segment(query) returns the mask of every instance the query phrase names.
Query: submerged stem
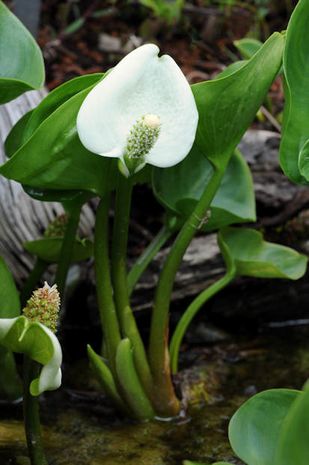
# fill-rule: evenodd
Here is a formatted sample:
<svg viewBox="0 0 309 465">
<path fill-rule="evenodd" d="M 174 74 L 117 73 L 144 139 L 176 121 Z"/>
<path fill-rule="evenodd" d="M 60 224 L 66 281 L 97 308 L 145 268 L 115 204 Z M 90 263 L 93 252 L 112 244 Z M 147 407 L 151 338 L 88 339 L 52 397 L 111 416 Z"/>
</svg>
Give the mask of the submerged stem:
<svg viewBox="0 0 309 465">
<path fill-rule="evenodd" d="M 177 325 L 170 343 L 170 352 L 172 373 L 175 374 L 178 370 L 178 363 L 179 351 L 180 347 L 183 337 L 187 330 L 187 329 L 194 317 L 200 309 L 203 304 L 229 284 L 233 279 L 234 275 L 227 273 L 224 276 L 202 292 L 193 300 L 182 316 Z"/>
<path fill-rule="evenodd" d="M 24 399 L 23 403 L 25 431 L 26 435 L 28 449 L 31 465 L 48 465 L 45 455 L 42 442 L 39 409 L 39 398 L 31 395 L 30 390 L 30 385 L 33 379 L 37 377 L 39 369 L 39 365 L 31 360 L 26 356 L 24 356 Z"/>
</svg>

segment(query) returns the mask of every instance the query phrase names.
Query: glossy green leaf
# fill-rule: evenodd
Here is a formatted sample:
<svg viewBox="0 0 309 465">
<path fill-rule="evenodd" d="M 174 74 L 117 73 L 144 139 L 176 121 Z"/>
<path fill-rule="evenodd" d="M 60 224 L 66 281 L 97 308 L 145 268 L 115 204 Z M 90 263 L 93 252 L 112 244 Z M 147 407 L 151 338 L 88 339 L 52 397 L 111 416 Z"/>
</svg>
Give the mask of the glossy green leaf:
<svg viewBox="0 0 309 465">
<path fill-rule="evenodd" d="M 216 80 L 217 79 L 229 76 L 230 75 L 242 68 L 247 62 L 247 60 L 239 60 L 229 65 L 222 71 L 216 76 Z"/>
<path fill-rule="evenodd" d="M 91 88 L 87 89 L 77 94 L 61 105 L 48 117 L 44 120 L 30 138 L 0 169 L 0 173 L 9 179 L 13 179 L 25 185 L 35 189 L 60 190 L 83 190 L 92 192 L 96 194 L 103 195 L 114 186 L 117 169 L 117 161 L 96 155 L 86 150 L 79 140 L 76 129 L 76 118 L 79 108 Z"/>
<path fill-rule="evenodd" d="M 224 168 L 229 158 L 232 154 L 243 135 L 253 120 L 257 111 L 261 105 L 270 86 L 280 68 L 284 43 L 284 37 L 279 33 L 275 33 L 268 39 L 260 50 L 242 67 L 228 76 L 210 81 L 200 83 L 192 86 L 199 113 L 199 122 L 196 142 L 206 157 L 218 168 Z"/>
<path fill-rule="evenodd" d="M 37 107 L 26 114 L 17 122 L 10 132 L 5 142 L 5 152 L 10 159 L 34 133 L 41 123 L 51 115 L 60 106 L 73 96 L 90 86 L 95 84 L 105 76 L 102 74 L 94 74 L 79 77 L 71 80 L 58 87 L 47 95 Z M 34 188 L 23 184 L 24 189 L 31 197 L 41 201 L 57 201 L 62 203 L 68 201 L 73 202 L 80 194 L 80 190 L 69 190 L 71 191 L 38 188 Z"/>
<path fill-rule="evenodd" d="M 77 77 L 64 83 L 49 93 L 40 103 L 31 114 L 31 115 L 24 129 L 23 142 L 26 142 L 45 119 L 46 119 L 63 104 L 78 93 L 94 85 L 104 78 L 104 73 L 97 73 L 78 77 Z"/>
<path fill-rule="evenodd" d="M 300 184 L 305 184 L 309 182 L 307 161 L 304 157 L 305 144 L 308 144 L 309 136 L 309 42 L 307 38 L 309 18 L 309 5 L 307 0 L 300 0 L 297 5 L 292 15 L 287 29 L 286 40 L 286 45 L 284 53 L 283 64 L 285 80 L 285 105 L 284 109 L 282 138 L 280 148 L 280 158 L 281 166 L 285 174 L 293 181 Z M 299 162 L 299 156 L 302 151 L 303 153 L 301 160 Z"/>
<path fill-rule="evenodd" d="M 20 314 L 20 305 L 19 294 L 16 288 L 12 275 L 4 261 L 0 256 L 0 318 L 14 318 Z"/>
<path fill-rule="evenodd" d="M 284 422 L 281 433 L 278 448 L 274 465 L 308 465 L 309 457 L 309 392 L 307 389 L 292 405 Z"/>
<path fill-rule="evenodd" d="M 37 240 L 24 243 L 25 250 L 32 254 L 36 256 L 40 259 L 48 263 L 58 263 L 60 258 L 61 250 L 62 248 L 63 238 L 44 238 Z M 82 261 L 92 257 L 93 255 L 93 244 L 90 240 L 84 239 L 76 239 L 73 248 L 71 261 L 74 262 Z"/>
<path fill-rule="evenodd" d="M 274 465 L 276 453 L 282 428 L 291 407 L 297 398 L 302 395 L 301 391 L 285 389 L 272 389 L 258 394 L 251 398 L 242 405 L 233 416 L 229 425 L 229 440 L 236 455 L 248 465 Z M 293 465 L 301 465 L 295 462 Z"/>
<path fill-rule="evenodd" d="M 242 39 L 234 41 L 234 45 L 238 50 L 241 54 L 243 59 L 246 60 L 250 59 L 263 45 L 264 44 L 260 41 L 256 39 L 252 38 L 242 38 Z"/>
<path fill-rule="evenodd" d="M 23 142 L 25 128 L 34 110 L 31 110 L 22 116 L 12 128 L 7 137 L 4 144 L 5 153 L 8 158 L 11 158 L 18 149 L 22 146 Z"/>
<path fill-rule="evenodd" d="M 213 170 L 210 163 L 203 155 L 196 145 L 191 151 L 184 161 L 174 167 L 162 169 L 156 168 L 153 171 L 153 189 L 158 200 L 169 210 L 180 217 L 184 220 L 191 214 L 205 189 L 211 177 Z M 231 159 L 219 189 L 211 205 L 211 215 L 205 229 L 210 230 L 218 229 L 229 224 L 253 221 L 255 221 L 255 204 L 254 189 L 251 174 L 247 164 L 238 150 Z"/>
<path fill-rule="evenodd" d="M 0 345 L 13 352 L 26 354 L 31 359 L 43 365 L 39 378 L 33 380 L 30 386 L 30 391 L 33 396 L 38 396 L 44 391 L 57 389 L 61 383 L 61 373 L 62 353 L 60 345 L 55 335 L 45 326 L 36 322 L 31 322 L 23 316 L 15 318 L 0 319 Z"/>
<path fill-rule="evenodd" d="M 300 278 L 305 274 L 307 266 L 307 257 L 288 247 L 265 241 L 261 233 L 252 229 L 242 229 L 227 227 L 220 231 L 218 237 L 218 242 L 222 253 L 227 264 L 228 268 L 234 268 L 235 274 L 243 276 L 250 276 L 262 278 L 285 278 L 295 280 Z"/>
<path fill-rule="evenodd" d="M 9 10 L 0 0 L 0 104 L 5 103 L 15 98 L 26 91 L 39 88 L 43 85 L 45 76 L 43 58 L 40 50 L 37 44 L 31 35 L 19 20 Z"/>
</svg>

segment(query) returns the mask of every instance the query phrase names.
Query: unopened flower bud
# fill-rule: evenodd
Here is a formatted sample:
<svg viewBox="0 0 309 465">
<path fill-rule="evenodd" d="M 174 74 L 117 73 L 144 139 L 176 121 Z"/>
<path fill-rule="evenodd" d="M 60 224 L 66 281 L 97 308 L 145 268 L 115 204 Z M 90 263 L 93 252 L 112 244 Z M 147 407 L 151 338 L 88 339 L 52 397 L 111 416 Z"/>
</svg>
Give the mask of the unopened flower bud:
<svg viewBox="0 0 309 465">
<path fill-rule="evenodd" d="M 68 215 L 64 213 L 55 218 L 48 226 L 44 233 L 44 237 L 51 238 L 59 237 L 63 237 L 65 233 L 66 228 L 68 221 Z"/>
<path fill-rule="evenodd" d="M 45 282 L 43 287 L 38 289 L 34 291 L 31 297 L 28 301 L 25 308 L 23 310 L 24 316 L 30 321 L 34 322 L 38 322 L 48 327 L 51 331 L 56 332 L 59 313 L 60 307 L 60 298 L 59 293 L 57 289 L 57 285 L 49 286 L 47 282 Z"/>
</svg>

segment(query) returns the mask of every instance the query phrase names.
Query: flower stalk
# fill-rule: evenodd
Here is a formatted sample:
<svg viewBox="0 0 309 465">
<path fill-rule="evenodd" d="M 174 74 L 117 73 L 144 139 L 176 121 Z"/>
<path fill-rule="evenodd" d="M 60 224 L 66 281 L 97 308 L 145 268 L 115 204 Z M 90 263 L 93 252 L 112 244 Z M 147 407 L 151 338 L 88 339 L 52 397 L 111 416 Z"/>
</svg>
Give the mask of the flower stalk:
<svg viewBox="0 0 309 465">
<path fill-rule="evenodd" d="M 25 430 L 29 457 L 32 465 L 48 465 L 43 446 L 40 420 L 39 405 L 38 397 L 34 397 L 30 392 L 30 387 L 31 383 L 38 375 L 40 368 L 38 364 L 30 359 L 25 355 L 24 358 L 24 368 L 23 373 L 24 385 L 23 406 Z"/>
<path fill-rule="evenodd" d="M 23 405 L 25 430 L 28 449 L 31 465 L 49 465 L 45 456 L 42 440 L 39 407 L 39 397 L 31 394 L 31 386 L 33 382 L 39 375 L 41 368 L 37 362 L 24 355 L 24 368 L 23 372 L 24 388 Z M 44 286 L 34 291 L 26 306 L 22 311 L 27 320 L 33 323 L 39 323 L 45 326 L 54 333 L 56 332 L 60 307 L 60 297 L 56 285 L 51 287 L 45 282 Z"/>
<path fill-rule="evenodd" d="M 122 176 L 119 176 L 118 187 L 116 194 L 114 223 L 113 228 L 112 255 L 112 278 L 115 296 L 116 307 L 123 337 L 127 337 L 131 342 L 133 350 L 133 355 L 137 371 L 144 388 L 150 397 L 152 394 L 152 379 L 150 370 L 144 345 L 135 320 L 130 304 L 126 261 L 129 223 L 131 205 L 132 189 L 133 188 L 132 181 Z"/>
</svg>

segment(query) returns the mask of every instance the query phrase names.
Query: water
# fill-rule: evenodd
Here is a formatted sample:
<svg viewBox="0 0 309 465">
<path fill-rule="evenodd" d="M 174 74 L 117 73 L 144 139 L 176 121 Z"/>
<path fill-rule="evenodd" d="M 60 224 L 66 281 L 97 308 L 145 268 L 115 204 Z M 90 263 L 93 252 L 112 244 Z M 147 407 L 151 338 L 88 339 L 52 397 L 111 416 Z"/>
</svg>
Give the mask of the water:
<svg viewBox="0 0 309 465">
<path fill-rule="evenodd" d="M 71 367 L 69 371 L 75 382 L 66 381 L 66 385 L 60 392 L 48 394 L 42 404 L 42 413 L 44 428 L 44 440 L 50 465 L 180 465 L 185 458 L 206 463 L 222 460 L 237 464 L 241 463 L 234 457 L 227 440 L 227 427 L 230 416 L 245 399 L 263 389 L 277 387 L 300 388 L 309 376 L 309 327 L 289 327 L 272 329 L 269 333 L 253 339 L 249 336 L 240 340 L 221 342 L 212 346 L 191 348 L 184 358 L 184 365 L 194 364 L 187 368 L 176 382 L 187 402 L 191 404 L 187 417 L 168 422 L 157 421 L 140 424 L 121 419 L 108 405 L 101 395 L 85 389 L 83 383 L 75 380 L 75 373 L 80 372 L 83 379 L 87 376 L 80 367 Z M 25 443 L 21 415 L 21 406 L 9 407 L 0 406 L 0 465 L 16 464 L 23 465 L 27 464 Z M 76 390 L 77 385 L 81 385 L 83 390 Z"/>
</svg>

